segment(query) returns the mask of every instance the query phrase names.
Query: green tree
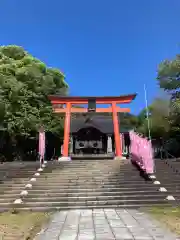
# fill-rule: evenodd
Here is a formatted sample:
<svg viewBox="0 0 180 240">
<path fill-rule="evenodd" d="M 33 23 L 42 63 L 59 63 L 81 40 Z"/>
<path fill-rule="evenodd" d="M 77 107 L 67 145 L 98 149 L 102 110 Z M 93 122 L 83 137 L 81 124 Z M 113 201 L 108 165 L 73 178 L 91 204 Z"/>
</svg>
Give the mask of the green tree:
<svg viewBox="0 0 180 240">
<path fill-rule="evenodd" d="M 180 55 L 177 55 L 176 58 L 170 61 L 171 60 L 166 60 L 162 62 L 159 66 L 158 70 L 158 74 L 157 78 L 160 88 L 161 88 L 173 95 L 177 90 L 179 93 L 180 83 Z"/>
<path fill-rule="evenodd" d="M 50 131 L 59 134 L 62 130 L 62 124 L 58 116 L 54 115 L 52 108 L 47 96 L 50 94 L 61 94 L 66 95 L 68 91 L 68 86 L 66 82 L 63 73 L 54 68 L 49 68 L 42 62 L 25 51 L 22 47 L 10 45 L 11 46 L 1 46 L 0 51 L 0 122 L 1 129 L 7 133 L 11 140 L 15 142 L 20 138 L 27 139 L 33 137 L 35 138 L 38 130 L 41 125 L 44 125 L 46 131 Z"/>
<path fill-rule="evenodd" d="M 150 128 L 151 137 L 154 138 L 167 137 L 169 130 L 170 124 L 169 126 L 169 121 L 168 102 L 163 99 L 159 98 L 156 98 L 151 105 L 150 104 L 146 110 L 146 108 L 142 110 L 138 116 L 139 121 L 139 125 L 137 129 L 140 132 L 148 137 L 149 135 L 149 130 Z"/>
<path fill-rule="evenodd" d="M 138 127 L 139 123 L 138 117 L 136 115 L 129 113 L 119 113 L 119 117 L 120 123 L 124 128 L 135 129 Z"/>
<path fill-rule="evenodd" d="M 158 71 L 158 78 L 157 76 L 158 83 L 160 87 L 161 88 L 169 94 L 170 98 L 169 115 L 170 131 L 170 135 L 174 136 L 179 135 L 180 135 L 180 88 L 180 55 L 178 55 L 172 60 L 166 60 L 162 62 L 159 66 Z"/>
</svg>

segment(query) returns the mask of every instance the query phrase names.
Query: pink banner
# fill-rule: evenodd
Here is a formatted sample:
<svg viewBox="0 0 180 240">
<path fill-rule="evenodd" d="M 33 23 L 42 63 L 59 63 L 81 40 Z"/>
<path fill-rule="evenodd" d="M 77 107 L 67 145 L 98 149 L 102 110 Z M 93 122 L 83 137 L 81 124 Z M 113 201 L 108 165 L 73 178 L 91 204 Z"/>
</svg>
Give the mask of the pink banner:
<svg viewBox="0 0 180 240">
<path fill-rule="evenodd" d="M 44 160 L 45 152 L 45 132 L 42 130 L 40 130 L 39 133 L 39 148 L 38 153 L 39 151 L 40 160 Z"/>
<path fill-rule="evenodd" d="M 153 151 L 151 141 L 138 135 L 138 134 L 133 131 L 131 131 L 130 134 L 130 138 L 131 142 L 130 149 L 132 161 L 136 162 L 142 170 L 143 169 L 147 174 L 151 174 L 154 172 L 154 168 Z"/>
</svg>

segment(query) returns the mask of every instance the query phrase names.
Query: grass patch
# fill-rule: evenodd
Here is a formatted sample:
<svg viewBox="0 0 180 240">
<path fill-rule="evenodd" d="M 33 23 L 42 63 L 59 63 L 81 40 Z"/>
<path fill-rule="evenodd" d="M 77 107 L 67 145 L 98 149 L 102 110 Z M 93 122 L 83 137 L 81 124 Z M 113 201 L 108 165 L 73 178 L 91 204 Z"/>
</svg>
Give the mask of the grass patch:
<svg viewBox="0 0 180 240">
<path fill-rule="evenodd" d="M 173 232 L 178 233 L 176 234 L 180 235 L 180 207 L 154 207 L 150 209 L 148 209 L 148 212 L 167 227 Z"/>
<path fill-rule="evenodd" d="M 0 216 L 0 239 L 10 239 L 10 238 L 14 240 L 29 240 L 33 239 L 36 234 L 40 231 L 43 225 L 43 224 L 47 223 L 50 218 L 51 213 L 35 212 L 21 212 L 17 213 L 7 212 L 5 213 L 1 213 Z"/>
</svg>

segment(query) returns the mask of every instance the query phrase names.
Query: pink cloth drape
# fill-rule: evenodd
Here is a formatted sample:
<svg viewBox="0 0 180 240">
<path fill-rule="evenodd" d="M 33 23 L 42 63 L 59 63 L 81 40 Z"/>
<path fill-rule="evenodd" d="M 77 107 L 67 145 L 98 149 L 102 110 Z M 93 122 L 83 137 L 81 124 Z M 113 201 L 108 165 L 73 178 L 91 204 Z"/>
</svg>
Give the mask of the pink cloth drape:
<svg viewBox="0 0 180 240">
<path fill-rule="evenodd" d="M 39 149 L 38 153 L 39 151 L 40 160 L 44 160 L 45 150 L 45 132 L 44 131 L 40 131 L 39 134 Z"/>
<path fill-rule="evenodd" d="M 141 169 L 145 170 L 147 174 L 152 174 L 154 171 L 154 166 L 153 151 L 151 141 L 138 135 L 138 134 L 133 131 L 131 131 L 130 134 L 131 145 L 130 146 L 130 150 L 132 161 L 136 162 L 140 167 Z"/>
</svg>

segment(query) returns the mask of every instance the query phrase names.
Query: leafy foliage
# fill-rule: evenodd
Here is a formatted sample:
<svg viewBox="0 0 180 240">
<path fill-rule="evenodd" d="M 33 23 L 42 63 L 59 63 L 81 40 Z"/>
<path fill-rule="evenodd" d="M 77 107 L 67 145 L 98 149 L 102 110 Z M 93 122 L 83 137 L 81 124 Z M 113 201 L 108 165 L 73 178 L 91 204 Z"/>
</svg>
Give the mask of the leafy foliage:
<svg viewBox="0 0 180 240">
<path fill-rule="evenodd" d="M 177 55 L 175 59 L 171 60 L 166 60 L 162 62 L 159 66 L 158 70 L 157 81 L 161 91 L 165 97 L 156 98 L 151 105 L 148 106 L 148 109 L 143 109 L 138 116 L 139 124 L 137 130 L 142 133 L 148 136 L 148 127 L 151 131 L 151 137 L 159 141 L 166 142 L 168 150 L 175 155 L 179 156 L 180 152 L 178 147 L 180 143 L 180 55 Z M 147 113 L 148 111 L 149 125 L 147 118 Z"/>
<path fill-rule="evenodd" d="M 180 88 L 180 55 L 177 55 L 176 58 L 171 61 L 170 60 L 166 60 L 162 62 L 159 66 L 158 70 L 158 74 L 157 79 L 159 83 L 159 86 L 165 90 L 169 92 L 174 93 L 174 90 L 176 90 Z"/>
<path fill-rule="evenodd" d="M 45 64 L 38 59 L 34 58 L 20 47 L 16 46 L 8 46 L 4 47 L 0 47 L 0 90 L 1 104 L 0 106 L 3 113 L 1 117 L 1 123 L 3 119 L 3 127 L 11 134 L 25 135 L 33 131 L 36 131 L 40 125 L 46 126 L 47 130 L 56 131 L 55 126 L 57 122 L 57 118 L 52 113 L 52 109 L 47 97 L 50 94 L 56 94 L 63 90 L 65 94 L 68 88 L 68 87 L 64 80 L 64 75 L 59 70 L 51 68 L 47 68 Z"/>
<path fill-rule="evenodd" d="M 168 118 L 169 114 L 168 109 L 168 104 L 164 99 L 156 98 L 151 105 L 148 106 L 148 109 L 146 109 L 146 108 L 141 111 L 138 117 L 139 121 L 138 131 L 147 136 L 149 135 L 149 128 L 151 132 L 151 137 L 154 138 L 165 137 L 167 134 L 169 130 L 169 122 Z"/>
<path fill-rule="evenodd" d="M 0 49 L 0 122 L 1 130 L 5 131 L 13 139 L 17 139 L 17 137 L 23 137 L 28 138 L 31 136 L 35 137 L 38 129 L 41 125 L 44 125 L 47 131 L 58 133 L 62 130 L 62 125 L 58 117 L 53 114 L 52 108 L 47 96 L 50 94 L 67 94 L 68 90 L 68 86 L 64 79 L 65 78 L 62 72 L 54 68 L 48 68 L 45 64 L 28 53 L 21 47 L 12 45 L 10 46 L 1 46 Z"/>
<path fill-rule="evenodd" d="M 139 122 L 138 117 L 130 113 L 119 113 L 120 124 L 125 128 L 136 129 L 139 124 Z"/>
<path fill-rule="evenodd" d="M 161 63 L 158 70 L 158 76 L 157 78 L 160 88 L 164 89 L 170 96 L 169 116 L 170 130 L 170 134 L 173 135 L 180 134 L 180 122 L 179 124 L 180 116 L 180 55 L 177 55 L 175 59 L 171 60 L 167 60 Z"/>
</svg>

